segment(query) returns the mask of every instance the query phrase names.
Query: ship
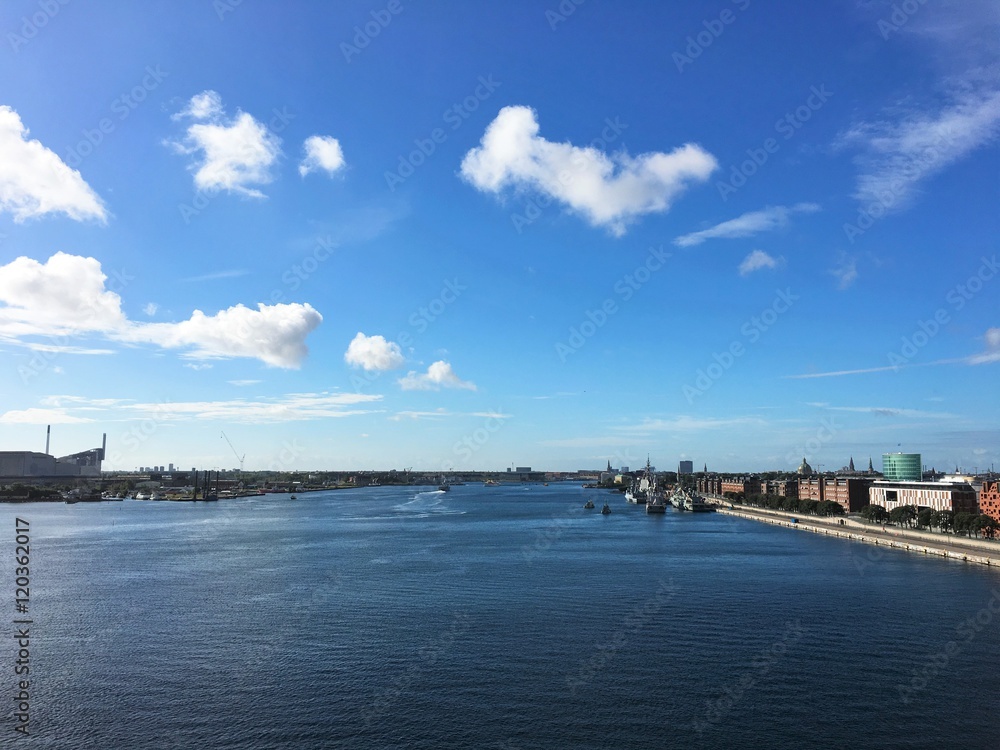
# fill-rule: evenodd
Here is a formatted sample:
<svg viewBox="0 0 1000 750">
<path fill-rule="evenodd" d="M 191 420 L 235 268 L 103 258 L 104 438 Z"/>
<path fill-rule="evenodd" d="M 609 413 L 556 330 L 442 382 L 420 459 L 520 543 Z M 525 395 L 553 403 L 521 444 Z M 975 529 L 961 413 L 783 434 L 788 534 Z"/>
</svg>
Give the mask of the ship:
<svg viewBox="0 0 1000 750">
<path fill-rule="evenodd" d="M 601 511 L 601 514 L 606 515 L 607 515 L 611 513 L 611 509 L 608 503 L 605 503 Z"/>
<path fill-rule="evenodd" d="M 684 503 L 684 510 L 696 512 L 708 512 L 712 510 L 711 506 L 707 504 L 702 496 L 694 493 L 688 493 Z"/>
<path fill-rule="evenodd" d="M 584 509 L 594 509 L 595 505 L 592 500 L 588 499 L 584 506 Z"/>
</svg>

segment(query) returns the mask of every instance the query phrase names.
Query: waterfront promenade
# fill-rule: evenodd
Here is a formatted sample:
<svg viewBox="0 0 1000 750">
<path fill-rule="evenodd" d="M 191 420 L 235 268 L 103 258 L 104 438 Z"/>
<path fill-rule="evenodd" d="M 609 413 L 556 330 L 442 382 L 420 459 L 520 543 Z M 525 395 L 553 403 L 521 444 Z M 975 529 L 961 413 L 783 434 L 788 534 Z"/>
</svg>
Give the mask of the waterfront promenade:
<svg viewBox="0 0 1000 750">
<path fill-rule="evenodd" d="M 1000 542 L 964 537 L 958 537 L 906 529 L 869 524 L 852 518 L 830 518 L 803 516 L 799 514 L 738 506 L 719 505 L 717 510 L 721 513 L 800 530 L 859 541 L 875 545 L 934 555 L 992 566 L 1000 566 Z"/>
</svg>

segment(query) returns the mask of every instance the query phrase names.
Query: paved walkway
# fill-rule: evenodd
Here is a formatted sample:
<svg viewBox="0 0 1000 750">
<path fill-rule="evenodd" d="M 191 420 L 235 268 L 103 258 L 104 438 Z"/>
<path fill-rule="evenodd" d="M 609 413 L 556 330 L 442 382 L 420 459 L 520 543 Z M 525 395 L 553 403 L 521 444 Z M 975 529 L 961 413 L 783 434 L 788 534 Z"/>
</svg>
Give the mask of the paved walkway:
<svg viewBox="0 0 1000 750">
<path fill-rule="evenodd" d="M 1000 566 L 1000 543 L 988 540 L 949 536 L 887 527 L 884 531 L 877 525 L 846 519 L 844 525 L 840 525 L 837 519 L 822 518 L 753 508 L 736 505 L 733 509 L 723 506 L 718 508 L 719 512 L 797 529 L 838 536 L 860 541 L 959 559 L 989 565 Z"/>
</svg>

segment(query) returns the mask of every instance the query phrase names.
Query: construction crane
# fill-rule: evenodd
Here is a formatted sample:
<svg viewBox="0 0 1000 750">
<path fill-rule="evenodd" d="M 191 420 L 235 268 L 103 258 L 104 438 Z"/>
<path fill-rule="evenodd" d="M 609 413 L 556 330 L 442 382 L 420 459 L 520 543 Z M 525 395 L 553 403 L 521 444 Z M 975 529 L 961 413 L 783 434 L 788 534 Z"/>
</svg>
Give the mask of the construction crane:
<svg viewBox="0 0 1000 750">
<path fill-rule="evenodd" d="M 229 439 L 226 435 L 224 431 L 222 431 L 221 435 L 226 441 L 230 447 L 233 451 L 239 462 L 240 466 L 240 477 L 242 476 L 245 454 L 241 457 L 238 453 L 233 445 Z"/>
</svg>

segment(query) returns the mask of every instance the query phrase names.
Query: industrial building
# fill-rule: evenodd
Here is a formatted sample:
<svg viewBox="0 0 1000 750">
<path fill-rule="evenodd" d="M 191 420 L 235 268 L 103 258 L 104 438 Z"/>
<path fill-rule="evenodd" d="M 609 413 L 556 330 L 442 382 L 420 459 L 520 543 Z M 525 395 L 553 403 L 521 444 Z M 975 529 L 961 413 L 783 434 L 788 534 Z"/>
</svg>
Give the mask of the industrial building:
<svg viewBox="0 0 1000 750">
<path fill-rule="evenodd" d="M 106 434 L 104 434 L 101 447 L 91 449 L 61 457 L 54 457 L 48 453 L 50 431 L 47 431 L 46 444 L 46 451 L 42 453 L 34 451 L 0 451 L 0 481 L 23 480 L 29 479 L 36 480 L 88 477 L 101 478 L 102 465 L 106 452 Z"/>
</svg>

